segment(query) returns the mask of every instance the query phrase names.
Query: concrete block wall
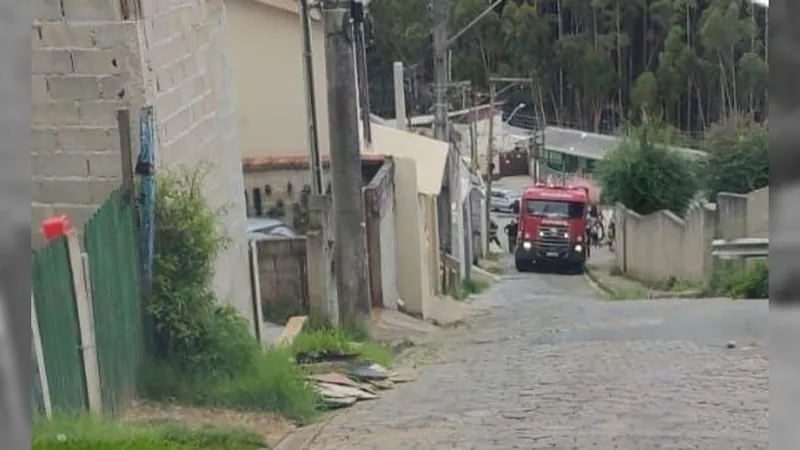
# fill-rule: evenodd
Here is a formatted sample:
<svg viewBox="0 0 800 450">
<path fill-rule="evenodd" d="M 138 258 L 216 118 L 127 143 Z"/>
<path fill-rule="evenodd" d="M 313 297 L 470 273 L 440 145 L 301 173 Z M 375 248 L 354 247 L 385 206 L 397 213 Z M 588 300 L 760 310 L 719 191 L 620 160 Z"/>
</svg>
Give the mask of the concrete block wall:
<svg viewBox="0 0 800 450">
<path fill-rule="evenodd" d="M 747 194 L 720 193 L 716 204 L 696 202 L 682 219 L 667 211 L 660 211 L 644 217 L 617 204 L 615 215 L 617 226 L 617 240 L 615 256 L 617 265 L 633 278 L 651 282 L 662 282 L 672 277 L 686 281 L 704 281 L 712 271 L 711 242 L 715 239 L 732 239 L 744 237 L 769 237 L 769 189 L 767 187 Z"/>
<path fill-rule="evenodd" d="M 121 182 L 121 158 L 116 109 L 133 106 L 142 82 L 136 23 L 126 19 L 121 3 L 84 0 L 34 0 L 34 19 L 31 30 L 31 90 L 32 113 L 31 121 L 32 215 L 32 245 L 37 246 L 44 242 L 38 229 L 42 219 L 53 214 L 67 214 L 78 227 L 87 221 L 102 202 Z"/>
<path fill-rule="evenodd" d="M 671 277 L 678 280 L 699 282 L 704 280 L 711 268 L 710 245 L 715 233 L 716 219 L 715 207 L 698 202 L 689 209 L 683 219 L 668 211 L 661 211 L 643 216 L 618 205 L 615 215 L 618 225 L 617 244 L 615 254 L 619 266 L 625 268 L 628 275 L 639 280 L 656 283 L 665 281 Z"/>
<path fill-rule="evenodd" d="M 747 196 L 747 209 L 746 228 L 748 237 L 769 237 L 769 186 L 750 192 Z"/>
<path fill-rule="evenodd" d="M 203 166 L 207 172 L 203 189 L 210 206 L 221 211 L 219 226 L 230 239 L 228 246 L 218 257 L 212 286 L 222 302 L 234 304 L 240 313 L 252 321 L 254 313 L 249 284 L 243 176 L 241 169 L 241 154 L 238 146 L 236 125 L 233 114 L 232 93 L 224 50 L 227 21 L 222 0 L 140 0 L 141 16 L 140 23 L 145 73 L 144 93 L 147 102 L 154 105 L 159 146 L 157 156 L 160 169 Z"/>
<path fill-rule="evenodd" d="M 213 285 L 221 301 L 234 304 L 245 317 L 252 320 L 253 312 L 248 275 L 243 175 L 224 49 L 226 21 L 223 0 L 34 0 L 35 19 L 32 31 L 32 135 L 33 139 L 32 160 L 34 178 L 33 218 L 55 212 L 68 213 L 74 222 L 84 223 L 107 194 L 120 183 L 121 159 L 115 110 L 123 106 L 132 110 L 133 156 L 138 154 L 138 111 L 141 106 L 152 105 L 155 111 L 158 170 L 207 165 L 208 171 L 204 187 L 211 207 L 222 209 L 219 225 L 230 236 L 230 243 L 218 258 Z"/>
</svg>

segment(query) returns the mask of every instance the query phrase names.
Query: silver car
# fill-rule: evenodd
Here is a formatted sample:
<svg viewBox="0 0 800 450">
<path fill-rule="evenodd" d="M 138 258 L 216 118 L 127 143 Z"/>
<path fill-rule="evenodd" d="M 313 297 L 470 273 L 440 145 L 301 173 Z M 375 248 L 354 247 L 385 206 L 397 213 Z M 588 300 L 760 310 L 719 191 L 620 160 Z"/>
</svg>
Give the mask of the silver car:
<svg viewBox="0 0 800 450">
<path fill-rule="evenodd" d="M 491 210 L 501 212 L 508 212 L 517 213 L 519 210 L 520 195 L 511 189 L 503 188 L 491 188 L 490 205 Z"/>
</svg>

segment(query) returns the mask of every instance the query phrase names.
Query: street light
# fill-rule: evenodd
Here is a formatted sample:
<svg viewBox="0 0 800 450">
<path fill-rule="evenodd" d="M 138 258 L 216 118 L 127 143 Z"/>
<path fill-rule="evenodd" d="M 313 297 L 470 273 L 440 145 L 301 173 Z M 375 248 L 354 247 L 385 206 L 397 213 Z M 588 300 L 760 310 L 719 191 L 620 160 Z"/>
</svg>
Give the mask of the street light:
<svg viewBox="0 0 800 450">
<path fill-rule="evenodd" d="M 511 120 L 512 120 L 516 113 L 526 106 L 526 104 L 524 103 L 519 103 L 515 108 L 509 115 L 505 122 L 505 123 L 510 124 Z"/>
</svg>

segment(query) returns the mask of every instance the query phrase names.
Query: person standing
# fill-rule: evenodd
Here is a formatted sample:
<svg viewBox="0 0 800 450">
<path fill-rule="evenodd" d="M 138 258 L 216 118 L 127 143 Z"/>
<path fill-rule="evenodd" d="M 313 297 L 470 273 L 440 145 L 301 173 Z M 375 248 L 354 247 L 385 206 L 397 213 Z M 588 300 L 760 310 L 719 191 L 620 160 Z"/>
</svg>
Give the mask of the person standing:
<svg viewBox="0 0 800 450">
<path fill-rule="evenodd" d="M 515 217 L 503 228 L 507 236 L 509 253 L 513 253 L 516 247 L 519 225 Z"/>
<path fill-rule="evenodd" d="M 498 247 L 502 248 L 502 245 L 498 238 L 497 233 L 499 227 L 498 226 L 494 220 L 491 220 L 490 223 L 489 235 L 489 239 L 490 243 L 495 243 Z"/>
</svg>

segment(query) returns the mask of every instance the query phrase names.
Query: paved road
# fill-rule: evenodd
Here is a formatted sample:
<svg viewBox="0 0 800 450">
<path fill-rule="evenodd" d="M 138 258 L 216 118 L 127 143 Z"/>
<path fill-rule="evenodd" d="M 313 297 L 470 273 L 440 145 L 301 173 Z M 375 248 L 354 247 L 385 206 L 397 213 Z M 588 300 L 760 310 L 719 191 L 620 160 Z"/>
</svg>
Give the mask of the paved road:
<svg viewBox="0 0 800 450">
<path fill-rule="evenodd" d="M 478 450 L 543 449 L 720 449 L 768 449 L 769 382 L 766 343 L 768 305 L 765 301 L 675 300 L 610 302 L 598 299 L 582 277 L 541 274 L 512 275 L 478 298 L 475 304 L 488 311 L 468 328 L 450 331 L 443 341 L 438 360 L 425 367 L 416 382 L 398 387 L 376 402 L 364 403 L 336 417 L 317 438 L 311 450 L 474 449 Z M 730 340 L 738 343 L 734 349 L 726 348 Z"/>
</svg>

